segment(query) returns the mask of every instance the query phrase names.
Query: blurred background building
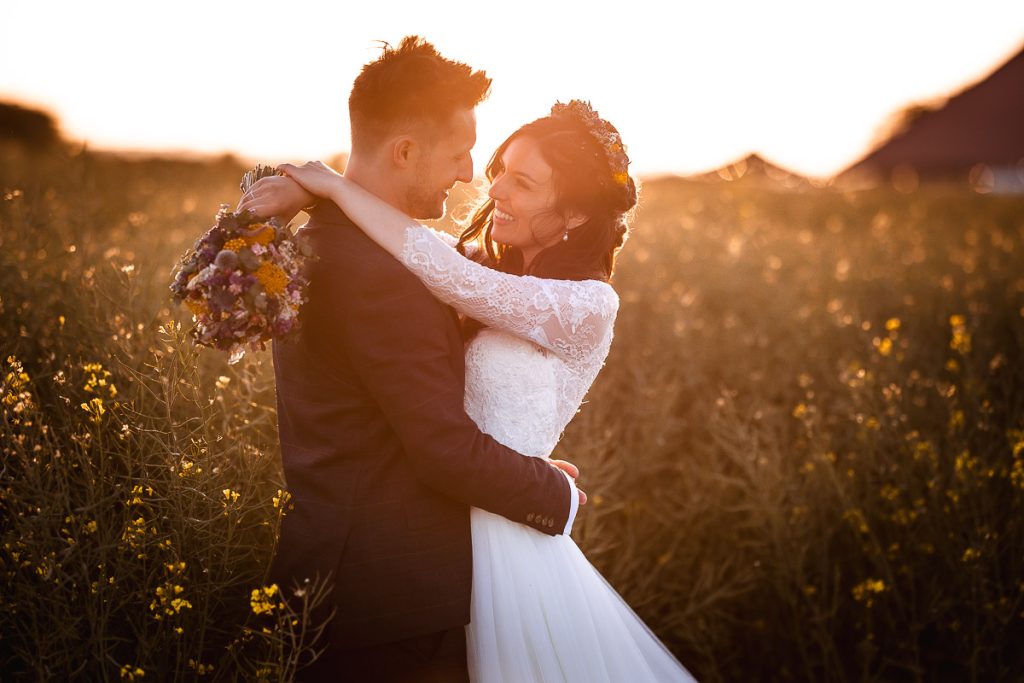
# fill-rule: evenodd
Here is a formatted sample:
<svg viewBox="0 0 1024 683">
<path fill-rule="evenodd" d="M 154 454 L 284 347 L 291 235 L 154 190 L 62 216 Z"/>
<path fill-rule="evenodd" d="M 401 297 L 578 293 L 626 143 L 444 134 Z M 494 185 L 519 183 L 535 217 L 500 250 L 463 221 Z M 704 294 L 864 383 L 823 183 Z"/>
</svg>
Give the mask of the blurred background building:
<svg viewBox="0 0 1024 683">
<path fill-rule="evenodd" d="M 985 78 L 939 103 L 911 105 L 898 113 L 891 124 L 889 137 L 862 158 L 836 176 L 840 184 L 862 186 L 889 181 L 899 190 L 912 191 L 923 180 L 951 180 L 968 182 L 979 192 L 1024 193 L 1024 48 L 1013 57 Z"/>
</svg>

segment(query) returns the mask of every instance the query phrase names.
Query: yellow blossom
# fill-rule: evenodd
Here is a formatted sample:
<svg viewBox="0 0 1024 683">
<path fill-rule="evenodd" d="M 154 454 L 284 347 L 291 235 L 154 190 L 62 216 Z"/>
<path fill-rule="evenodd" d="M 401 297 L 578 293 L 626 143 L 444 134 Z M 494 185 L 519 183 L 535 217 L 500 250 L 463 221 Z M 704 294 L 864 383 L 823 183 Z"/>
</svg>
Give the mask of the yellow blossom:
<svg viewBox="0 0 1024 683">
<path fill-rule="evenodd" d="M 961 560 L 966 563 L 974 561 L 980 558 L 981 554 L 979 550 L 969 547 L 964 551 Z"/>
<path fill-rule="evenodd" d="M 183 478 L 187 476 L 199 474 L 203 471 L 202 467 L 197 467 L 193 461 L 183 457 L 179 464 L 180 470 L 177 475 Z"/>
<path fill-rule="evenodd" d="M 879 579 L 868 579 L 853 587 L 852 592 L 854 599 L 859 602 L 864 602 L 867 607 L 872 607 L 874 600 L 874 596 L 883 593 L 888 589 L 885 583 Z"/>
<path fill-rule="evenodd" d="M 952 349 L 963 355 L 968 354 L 971 350 L 971 336 L 966 327 L 966 318 L 962 315 L 954 315 L 950 317 L 950 323 L 952 330 L 952 335 L 949 346 Z"/>
<path fill-rule="evenodd" d="M 979 464 L 978 459 L 971 455 L 968 450 L 963 450 L 956 458 L 954 464 L 955 470 L 958 477 L 963 478 L 977 469 Z"/>
<path fill-rule="evenodd" d="M 197 301 L 190 299 L 185 299 L 186 306 L 190 309 L 194 316 L 199 317 L 209 314 L 209 309 L 206 303 L 202 301 Z"/>
<path fill-rule="evenodd" d="M 249 230 L 254 230 L 259 227 L 263 226 L 263 229 L 255 235 L 245 238 L 246 243 L 250 245 L 255 244 L 259 244 L 265 246 L 271 243 L 274 239 L 276 233 L 273 227 L 266 224 L 258 224 L 250 226 Z"/>
<path fill-rule="evenodd" d="M 275 508 L 282 508 L 289 500 L 292 495 L 288 492 L 278 488 L 277 495 L 272 498 L 272 501 Z"/>
<path fill-rule="evenodd" d="M 111 373 L 103 368 L 102 364 L 98 363 L 87 363 L 83 365 L 83 371 L 88 375 L 83 389 L 88 393 L 98 394 L 105 389 L 111 398 L 115 397 L 117 394 L 116 386 L 107 380 L 111 377 Z"/>
<path fill-rule="evenodd" d="M 863 534 L 868 534 L 870 529 L 862 512 L 856 508 L 845 510 L 843 514 L 843 519 L 851 524 L 858 531 Z"/>
<path fill-rule="evenodd" d="M 283 292 L 288 283 L 288 278 L 284 270 L 277 265 L 264 260 L 254 273 L 257 280 L 264 288 L 268 294 L 275 295 Z"/>
<path fill-rule="evenodd" d="M 141 547 L 147 535 L 156 535 L 157 531 L 155 527 L 149 527 L 144 517 L 140 516 L 128 523 L 122 533 L 121 540 L 134 550 Z"/>
<path fill-rule="evenodd" d="M 1012 484 L 1019 489 L 1024 489 L 1024 456 L 1024 430 L 1008 430 L 1007 436 L 1010 443 L 1013 460 L 1013 464 L 1010 473 L 1010 479 Z"/>
<path fill-rule="evenodd" d="M 145 677 L 145 671 L 139 667 L 126 664 L 120 668 L 120 678 L 132 681 Z"/>
<path fill-rule="evenodd" d="M 104 407 L 103 400 L 100 398 L 96 397 L 87 402 L 80 405 L 81 409 L 88 413 L 92 422 L 99 424 L 102 422 L 102 417 L 106 411 Z"/>
<path fill-rule="evenodd" d="M 8 356 L 7 361 L 9 370 L 4 377 L 0 390 L 1 397 L 0 402 L 6 408 L 10 408 L 15 415 L 20 414 L 33 405 L 33 397 L 27 386 L 31 378 L 24 372 L 22 364 L 13 356 Z"/>
<path fill-rule="evenodd" d="M 151 496 L 155 493 L 151 486 L 135 485 L 131 489 L 132 497 L 129 501 L 129 504 L 139 504 L 143 503 L 142 496 L 144 493 Z"/>
<path fill-rule="evenodd" d="M 189 666 L 200 675 L 204 675 L 213 671 L 215 666 L 212 664 L 206 665 L 191 658 L 187 661 Z"/>
<path fill-rule="evenodd" d="M 191 601 L 178 596 L 184 592 L 184 587 L 171 581 L 156 588 L 155 593 L 156 597 L 149 605 L 150 610 L 154 612 L 154 619 L 160 621 L 166 616 L 172 616 L 179 613 L 184 609 L 192 609 Z"/>
<path fill-rule="evenodd" d="M 233 239 L 226 241 L 222 249 L 237 252 L 249 245 L 244 238 L 233 238 Z"/>
<path fill-rule="evenodd" d="M 890 484 L 886 484 L 882 486 L 880 493 L 883 499 L 887 500 L 892 501 L 899 497 L 900 490 Z"/>
<path fill-rule="evenodd" d="M 270 613 L 276 608 L 283 608 L 283 603 L 274 603 L 273 598 L 278 595 L 279 591 L 278 585 L 275 583 L 265 587 L 253 589 L 251 593 L 251 597 L 250 601 L 252 610 L 257 615 Z"/>
</svg>

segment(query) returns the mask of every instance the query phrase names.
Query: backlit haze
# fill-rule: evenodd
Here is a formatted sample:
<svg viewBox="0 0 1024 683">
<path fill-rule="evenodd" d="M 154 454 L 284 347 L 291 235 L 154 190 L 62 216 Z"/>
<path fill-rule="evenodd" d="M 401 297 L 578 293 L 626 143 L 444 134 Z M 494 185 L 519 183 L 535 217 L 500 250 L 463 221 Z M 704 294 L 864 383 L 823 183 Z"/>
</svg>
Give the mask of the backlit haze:
<svg viewBox="0 0 1024 683">
<path fill-rule="evenodd" d="M 379 55 L 376 38 L 395 42 L 413 32 L 435 43 L 443 54 L 486 70 L 495 79 L 491 97 L 478 111 L 478 143 L 473 154 L 478 174 L 497 143 L 518 126 L 546 113 L 556 99 L 586 98 L 621 131 L 638 174 L 706 171 L 753 151 L 803 174 L 827 177 L 860 157 L 887 116 L 904 105 L 947 95 L 987 74 L 1024 45 L 1024 2 L 973 0 L 969 2 L 652 2 L 536 2 L 488 3 L 384 2 L 51 2 L 5 2 L 0 30 L 0 98 L 46 109 L 58 119 L 66 137 L 94 148 L 227 152 L 269 162 L 330 157 L 348 148 L 347 92 L 361 65 Z"/>
</svg>

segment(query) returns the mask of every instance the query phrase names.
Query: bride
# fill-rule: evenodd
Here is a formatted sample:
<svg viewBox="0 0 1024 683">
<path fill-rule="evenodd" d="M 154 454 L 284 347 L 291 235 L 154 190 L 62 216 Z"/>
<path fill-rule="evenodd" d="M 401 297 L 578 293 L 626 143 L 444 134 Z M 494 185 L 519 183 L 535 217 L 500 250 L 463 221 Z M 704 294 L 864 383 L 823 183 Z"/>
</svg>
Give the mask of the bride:
<svg viewBox="0 0 1024 683">
<path fill-rule="evenodd" d="M 626 238 L 628 213 L 636 204 L 637 192 L 618 131 L 582 101 L 554 105 L 549 115 L 522 126 L 500 145 L 488 164 L 489 194 L 459 239 L 431 230 L 317 161 L 278 168 L 314 195 L 333 201 L 370 237 L 418 277 L 433 294 L 462 314 L 467 339 L 465 410 L 485 433 L 520 453 L 548 459 L 607 357 L 619 299 L 609 283 L 616 255 Z M 474 507 L 471 511 L 473 574 L 470 624 L 466 627 L 469 673 L 474 681 L 693 681 L 689 674 L 587 560 L 568 534 L 551 536 Z"/>
</svg>

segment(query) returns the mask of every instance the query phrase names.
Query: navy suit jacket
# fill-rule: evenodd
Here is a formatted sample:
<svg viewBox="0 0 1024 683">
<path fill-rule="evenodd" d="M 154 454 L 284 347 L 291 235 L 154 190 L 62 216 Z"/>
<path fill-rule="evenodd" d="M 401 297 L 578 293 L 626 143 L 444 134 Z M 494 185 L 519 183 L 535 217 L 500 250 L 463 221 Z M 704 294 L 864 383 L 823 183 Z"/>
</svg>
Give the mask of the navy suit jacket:
<svg viewBox="0 0 1024 683">
<path fill-rule="evenodd" d="M 311 268 L 310 300 L 302 307 L 302 329 L 297 339 L 273 344 L 283 470 L 294 507 L 284 517 L 270 575 L 289 596 L 294 582 L 329 574 L 335 581 L 330 605 L 337 608 L 328 636 L 332 647 L 346 650 L 450 628 L 469 622 L 472 563 L 469 505 L 479 507 L 552 535 L 562 530 L 568 519 L 570 489 L 564 475 L 540 459 L 519 455 L 481 432 L 464 412 L 464 347 L 455 312 L 432 297 L 416 277 L 360 231 L 334 204 L 325 201 L 303 229 L 319 258 Z"/>
</svg>

